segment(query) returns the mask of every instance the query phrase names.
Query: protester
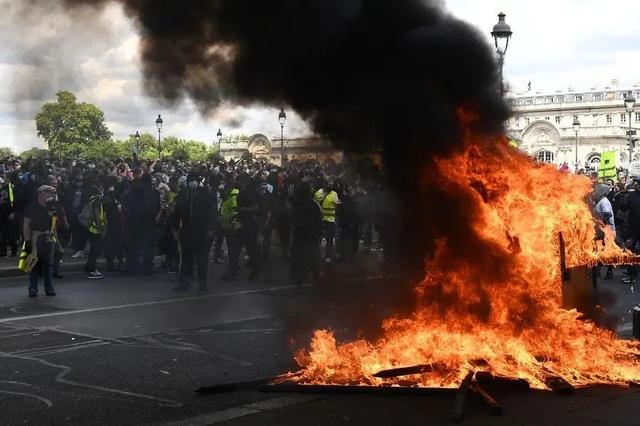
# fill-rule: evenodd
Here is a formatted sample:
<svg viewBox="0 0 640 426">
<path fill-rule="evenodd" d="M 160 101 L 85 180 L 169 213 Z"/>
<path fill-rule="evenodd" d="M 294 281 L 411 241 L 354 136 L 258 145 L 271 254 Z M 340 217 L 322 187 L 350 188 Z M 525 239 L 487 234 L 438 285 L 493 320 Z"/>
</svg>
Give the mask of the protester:
<svg viewBox="0 0 640 426">
<path fill-rule="evenodd" d="M 199 291 L 204 292 L 208 291 L 207 281 L 208 257 L 214 234 L 215 217 L 217 217 L 216 200 L 207 187 L 204 186 L 203 177 L 192 171 L 187 178 L 186 188 L 182 189 L 178 195 L 175 208 L 175 221 L 179 235 L 180 247 L 182 258 L 179 274 L 180 285 L 173 290 L 179 292 L 189 291 L 193 272 L 194 260 L 197 265 L 197 272 Z"/>
<path fill-rule="evenodd" d="M 43 185 L 37 189 L 37 201 L 33 202 L 27 207 L 24 218 L 23 232 L 25 252 L 35 258 L 37 262 L 30 271 L 29 276 L 30 283 L 28 293 L 30 297 L 37 297 L 39 276 L 43 277 L 46 296 L 55 296 L 56 294 L 53 284 L 53 265 L 56 237 L 56 227 L 57 215 L 55 210 L 56 190 L 52 186 Z"/>
<path fill-rule="evenodd" d="M 13 240 L 4 227 L 7 223 L 22 223 L 29 205 L 37 205 L 41 197 L 38 188 L 45 183 L 56 190 L 61 200 L 50 210 L 56 212 L 56 239 L 59 243 L 50 258 L 44 250 L 37 269 L 45 278 L 45 289 L 53 289 L 51 278 L 59 279 L 58 269 L 64 248 L 69 249 L 72 259 L 86 258 L 86 270 L 92 280 L 105 276 L 99 270 L 100 261 L 106 261 L 105 273 L 152 274 L 154 257 L 163 257 L 161 270 L 169 272 L 179 271 L 177 292 L 190 289 L 194 263 L 198 268 L 197 279 L 200 291 L 208 289 L 208 257 L 213 241 L 213 261 L 228 264 L 223 280 L 237 280 L 242 274 L 243 265 L 249 268 L 249 279 L 270 278 L 274 264 L 283 260 L 290 263 L 292 281 L 302 283 L 308 270 L 312 272 L 314 283 L 319 280 L 321 239 L 324 232 L 326 243 L 324 257 L 329 261 L 339 258 L 350 260 L 357 256 L 361 239 L 369 246 L 373 230 L 378 230 L 374 211 L 379 207 L 360 183 L 366 180 L 352 170 L 348 173 L 336 164 L 321 164 L 317 161 L 289 161 L 282 168 L 264 161 L 244 158 L 239 161 L 222 161 L 200 164 L 170 160 L 148 162 L 138 159 L 117 159 L 113 161 L 43 160 L 0 162 L 0 235 L 4 249 L 13 251 L 23 239 L 19 229 Z M 277 258 L 271 255 L 275 244 L 280 248 Z M 12 183 L 13 205 L 9 193 L 8 181 Z M 50 262 L 53 270 L 50 278 L 46 273 Z M 274 230 L 278 240 L 271 238 Z"/>
<path fill-rule="evenodd" d="M 320 206 L 322 210 L 322 217 L 324 233 L 324 237 L 326 241 L 325 252 L 324 258 L 326 262 L 334 261 L 334 252 L 336 232 L 336 211 L 340 200 L 333 188 L 333 182 L 327 181 L 325 185 L 314 194 L 314 199 Z"/>
</svg>

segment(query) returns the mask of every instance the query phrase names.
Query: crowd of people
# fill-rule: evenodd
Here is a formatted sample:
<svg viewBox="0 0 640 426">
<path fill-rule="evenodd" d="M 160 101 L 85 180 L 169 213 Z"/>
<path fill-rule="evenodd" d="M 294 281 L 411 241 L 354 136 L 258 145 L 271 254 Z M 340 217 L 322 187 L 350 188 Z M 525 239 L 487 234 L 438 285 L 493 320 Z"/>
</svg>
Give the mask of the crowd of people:
<svg viewBox="0 0 640 426">
<path fill-rule="evenodd" d="M 607 179 L 595 184 L 592 197 L 594 204 L 594 215 L 601 225 L 597 230 L 597 238 L 604 238 L 603 228 L 610 228 L 615 236 L 615 244 L 636 253 L 640 250 L 640 176 L 629 176 L 625 170 L 618 170 L 617 179 Z M 627 273 L 622 278 L 622 282 L 627 284 L 635 282 L 638 275 L 638 269 L 632 266 L 627 268 Z M 604 279 L 613 279 L 613 268 L 609 265 Z M 594 182 L 598 182 L 597 173 L 593 173 L 592 178 Z"/>
<path fill-rule="evenodd" d="M 96 280 L 112 274 L 148 275 L 158 271 L 178 275 L 179 284 L 174 291 L 189 291 L 194 278 L 200 291 L 208 290 L 207 272 L 211 251 L 214 263 L 227 263 L 226 272 L 219 278 L 228 281 L 240 279 L 242 262 L 247 260 L 250 280 L 259 280 L 261 267 L 279 257 L 289 262 L 292 281 L 299 285 L 310 276 L 317 282 L 321 262 L 349 261 L 358 251 L 361 244 L 371 247 L 375 220 L 368 205 L 373 195 L 380 190 L 380 173 L 373 165 L 370 173 L 364 175 L 332 162 L 290 161 L 282 167 L 248 158 L 236 161 L 193 164 L 172 160 L 142 161 L 137 158 L 95 162 L 50 159 L 21 161 L 18 157 L 0 161 L 0 257 L 24 255 L 29 259 L 29 296 L 37 297 L 39 279 L 43 278 L 45 294 L 55 296 L 54 281 L 62 278 L 60 264 L 65 252 L 72 251 L 70 258 L 86 258 L 85 270 L 89 279 Z M 98 270 L 103 256 L 107 270 Z"/>
</svg>

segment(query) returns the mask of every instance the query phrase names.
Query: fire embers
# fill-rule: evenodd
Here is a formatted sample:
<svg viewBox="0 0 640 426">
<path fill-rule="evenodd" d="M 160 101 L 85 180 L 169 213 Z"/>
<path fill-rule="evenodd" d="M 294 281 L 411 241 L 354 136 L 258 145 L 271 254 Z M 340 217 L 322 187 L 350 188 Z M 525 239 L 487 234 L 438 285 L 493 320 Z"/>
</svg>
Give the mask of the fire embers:
<svg viewBox="0 0 640 426">
<path fill-rule="evenodd" d="M 438 240 L 434 255 L 427 261 L 425 278 L 416 288 L 420 306 L 410 318 L 385 320 L 382 336 L 375 342 L 357 341 L 338 345 L 330 331 L 316 331 L 309 351 L 296 357 L 302 368 L 298 383 L 387 385 L 394 384 L 428 387 L 457 387 L 469 371 L 486 371 L 498 376 L 526 380 L 533 388 L 548 389 L 564 381 L 573 386 L 601 383 L 624 384 L 640 381 L 640 344 L 629 341 L 618 340 L 614 333 L 597 327 L 574 310 L 562 309 L 561 273 L 557 234 L 562 233 L 566 243 L 566 263 L 568 267 L 595 263 L 601 258 L 621 262 L 631 257 L 611 243 L 594 248 L 593 218 L 584 200 L 592 188 L 587 178 L 558 172 L 551 166 L 535 163 L 523 154 L 507 146 L 506 141 L 478 137 L 469 132 L 464 153 L 436 160 L 436 169 L 428 172 L 438 174 L 443 192 L 469 208 L 469 223 L 458 241 L 445 236 Z M 422 370 L 400 377 L 380 376 L 380 371 L 394 368 L 424 366 Z"/>
</svg>

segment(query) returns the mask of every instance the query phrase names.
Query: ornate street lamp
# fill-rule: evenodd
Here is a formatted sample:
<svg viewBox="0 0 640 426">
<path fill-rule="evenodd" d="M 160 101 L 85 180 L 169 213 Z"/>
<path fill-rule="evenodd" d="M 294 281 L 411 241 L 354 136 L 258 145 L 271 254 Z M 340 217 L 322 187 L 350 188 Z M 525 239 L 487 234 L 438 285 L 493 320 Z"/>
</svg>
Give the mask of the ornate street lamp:
<svg viewBox="0 0 640 426">
<path fill-rule="evenodd" d="M 139 155 L 140 143 L 140 136 L 139 131 L 136 131 L 136 133 L 134 136 L 135 140 L 134 153 L 136 157 Z"/>
<path fill-rule="evenodd" d="M 223 135 L 221 131 L 221 129 L 219 129 L 216 135 L 217 136 L 218 144 L 218 152 L 221 156 L 221 142 Z"/>
<path fill-rule="evenodd" d="M 575 168 L 576 174 L 578 171 L 578 132 L 579 134 L 581 124 L 578 118 L 579 117 L 575 115 L 573 123 L 573 127 L 575 134 L 575 140 L 576 144 L 575 149 Z"/>
<path fill-rule="evenodd" d="M 155 122 L 158 130 L 158 159 L 161 159 L 161 132 L 163 123 L 163 119 L 161 118 L 161 114 L 158 114 L 158 117 Z"/>
<path fill-rule="evenodd" d="M 493 27 L 491 34 L 494 39 L 496 50 L 499 57 L 500 80 L 501 95 L 504 95 L 504 80 L 503 75 L 504 57 L 507 51 L 509 43 L 509 40 L 513 33 L 512 34 L 511 28 L 505 21 L 506 14 L 500 12 L 498 16 L 500 21 Z"/>
<path fill-rule="evenodd" d="M 282 107 L 278 117 L 280 125 L 281 125 L 281 167 L 284 166 L 284 146 L 283 131 L 286 120 L 286 114 L 283 108 Z"/>
<path fill-rule="evenodd" d="M 630 90 L 625 100 L 625 108 L 627 113 L 629 117 L 628 122 L 629 120 L 629 129 L 628 133 L 629 143 L 629 163 L 633 162 L 633 154 L 634 144 L 633 140 L 632 131 L 632 115 L 634 111 L 636 102 L 635 98 L 633 96 Z"/>
</svg>

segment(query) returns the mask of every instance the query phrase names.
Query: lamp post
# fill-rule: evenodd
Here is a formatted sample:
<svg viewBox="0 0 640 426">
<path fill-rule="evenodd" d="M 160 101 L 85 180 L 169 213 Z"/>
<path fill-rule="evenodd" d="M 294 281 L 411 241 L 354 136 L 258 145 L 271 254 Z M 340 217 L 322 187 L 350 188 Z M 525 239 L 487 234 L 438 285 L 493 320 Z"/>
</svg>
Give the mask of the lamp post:
<svg viewBox="0 0 640 426">
<path fill-rule="evenodd" d="M 218 144 L 218 154 L 221 155 L 221 142 L 223 135 L 221 131 L 221 129 L 219 129 L 216 135 L 217 136 Z"/>
<path fill-rule="evenodd" d="M 578 171 L 578 135 L 580 128 L 581 123 L 580 122 L 577 116 L 575 116 L 574 119 L 573 123 L 573 127 L 575 134 L 575 140 L 576 144 L 575 149 L 575 168 L 576 174 Z"/>
<path fill-rule="evenodd" d="M 280 125 L 281 125 L 281 167 L 284 166 L 284 146 L 283 131 L 286 120 L 286 114 L 283 108 L 282 107 L 278 117 Z"/>
<path fill-rule="evenodd" d="M 134 135 L 135 141 L 134 153 L 136 157 L 139 155 L 140 143 L 140 136 L 139 131 L 136 131 L 136 134 Z"/>
<path fill-rule="evenodd" d="M 500 12 L 498 16 L 500 21 L 493 27 L 491 34 L 494 39 L 495 45 L 499 57 L 500 85 L 501 95 L 504 95 L 504 80 L 503 75 L 504 57 L 506 54 L 508 47 L 510 38 L 513 34 L 509 25 L 505 21 L 506 14 Z"/>
<path fill-rule="evenodd" d="M 633 151 L 634 147 L 633 147 L 632 124 L 632 115 L 634 111 L 636 102 L 635 98 L 633 96 L 630 90 L 625 100 L 625 109 L 628 114 L 629 118 L 629 129 L 628 133 L 629 141 L 629 163 L 633 162 Z"/>
<path fill-rule="evenodd" d="M 158 130 L 158 159 L 161 159 L 161 132 L 163 123 L 163 119 L 161 118 L 161 114 L 158 114 L 158 117 L 155 122 Z"/>
</svg>

